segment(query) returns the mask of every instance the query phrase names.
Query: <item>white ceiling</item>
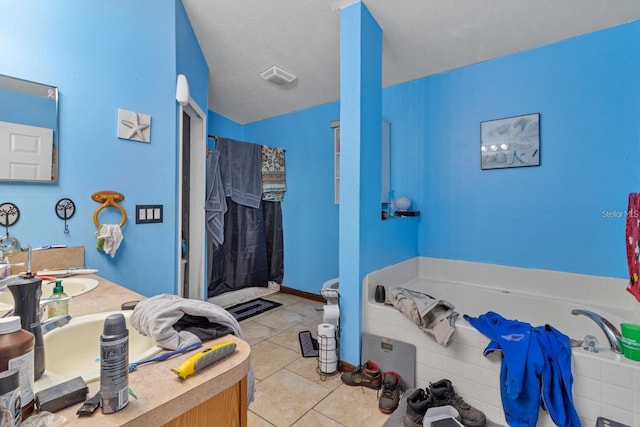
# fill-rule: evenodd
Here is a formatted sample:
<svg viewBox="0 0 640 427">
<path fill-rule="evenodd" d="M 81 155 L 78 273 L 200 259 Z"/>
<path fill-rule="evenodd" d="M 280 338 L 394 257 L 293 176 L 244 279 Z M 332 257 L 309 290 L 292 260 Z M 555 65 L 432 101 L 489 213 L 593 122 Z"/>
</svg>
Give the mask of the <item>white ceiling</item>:
<svg viewBox="0 0 640 427">
<path fill-rule="evenodd" d="M 339 99 L 339 71 L 340 51 L 339 32 L 340 8 L 355 2 L 351 0 L 182 0 L 210 69 L 209 82 L 209 109 L 241 124 L 247 123 L 307 108 Z M 364 0 L 365 4 L 383 30 L 383 87 L 446 71 L 640 19 L 640 0 Z M 278 86 L 261 79 L 260 74 L 273 65 L 277 65 L 297 76 L 297 80 L 288 86 Z"/>
</svg>

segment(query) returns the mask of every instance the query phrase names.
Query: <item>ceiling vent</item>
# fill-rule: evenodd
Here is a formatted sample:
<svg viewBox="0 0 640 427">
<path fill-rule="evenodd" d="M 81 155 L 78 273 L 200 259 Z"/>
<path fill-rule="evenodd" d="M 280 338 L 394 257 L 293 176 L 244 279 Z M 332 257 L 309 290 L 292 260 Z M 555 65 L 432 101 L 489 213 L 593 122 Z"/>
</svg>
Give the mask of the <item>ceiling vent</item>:
<svg viewBox="0 0 640 427">
<path fill-rule="evenodd" d="M 261 72 L 261 77 L 265 80 L 273 83 L 279 85 L 284 85 L 292 82 L 296 80 L 296 76 L 290 73 L 285 71 L 279 67 L 274 65 L 262 73 Z"/>
</svg>

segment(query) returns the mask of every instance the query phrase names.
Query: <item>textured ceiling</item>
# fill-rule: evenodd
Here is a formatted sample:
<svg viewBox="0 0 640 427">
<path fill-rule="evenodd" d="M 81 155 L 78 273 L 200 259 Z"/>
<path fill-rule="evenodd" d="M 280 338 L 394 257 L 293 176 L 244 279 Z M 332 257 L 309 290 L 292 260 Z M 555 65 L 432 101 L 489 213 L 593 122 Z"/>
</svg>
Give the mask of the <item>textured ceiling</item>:
<svg viewBox="0 0 640 427">
<path fill-rule="evenodd" d="M 339 30 L 340 8 L 355 1 L 317 0 L 182 0 L 210 69 L 209 82 L 209 109 L 241 124 L 248 123 L 337 100 L 339 96 Z M 640 19 L 640 0 L 365 0 L 364 2 L 383 30 L 383 83 L 384 87 L 552 43 L 561 40 Z M 288 86 L 278 86 L 261 79 L 260 74 L 273 65 L 277 65 L 297 76 L 297 80 Z"/>
</svg>

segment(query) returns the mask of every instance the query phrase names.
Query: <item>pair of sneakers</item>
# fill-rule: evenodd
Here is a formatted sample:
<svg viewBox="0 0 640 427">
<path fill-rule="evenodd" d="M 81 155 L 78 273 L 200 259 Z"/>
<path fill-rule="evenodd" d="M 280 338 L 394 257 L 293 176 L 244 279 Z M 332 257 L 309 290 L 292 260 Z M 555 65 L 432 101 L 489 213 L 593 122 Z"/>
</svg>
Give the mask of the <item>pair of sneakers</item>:
<svg viewBox="0 0 640 427">
<path fill-rule="evenodd" d="M 379 408 L 382 413 L 389 414 L 393 412 L 397 407 L 400 399 L 401 391 L 401 378 L 399 374 L 393 371 L 390 371 L 382 373 L 378 365 L 369 360 L 352 372 L 346 372 L 341 375 L 341 379 L 343 383 L 351 386 L 361 386 L 382 391 L 379 395 Z"/>
<path fill-rule="evenodd" d="M 423 427 L 423 419 L 428 409 L 433 407 L 450 405 L 459 412 L 459 420 L 464 426 L 471 427 L 483 427 L 486 423 L 486 417 L 484 413 L 465 402 L 461 396 L 457 394 L 450 380 L 445 379 L 430 384 L 428 388 L 424 389 L 419 388 L 413 391 L 407 398 L 407 412 L 403 419 L 405 426 L 410 427 Z"/>
</svg>

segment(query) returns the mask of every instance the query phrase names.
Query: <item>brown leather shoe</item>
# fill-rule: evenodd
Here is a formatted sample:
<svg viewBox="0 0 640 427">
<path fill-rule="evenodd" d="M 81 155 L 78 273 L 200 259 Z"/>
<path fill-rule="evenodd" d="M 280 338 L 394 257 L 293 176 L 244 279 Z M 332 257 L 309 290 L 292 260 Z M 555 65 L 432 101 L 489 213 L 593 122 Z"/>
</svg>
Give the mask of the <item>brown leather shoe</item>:
<svg viewBox="0 0 640 427">
<path fill-rule="evenodd" d="M 350 386 L 362 386 L 377 390 L 379 390 L 381 386 L 381 379 L 382 377 L 380 368 L 372 361 L 367 361 L 364 365 L 360 365 L 357 369 L 351 372 L 346 372 L 341 375 L 342 382 Z"/>
</svg>

